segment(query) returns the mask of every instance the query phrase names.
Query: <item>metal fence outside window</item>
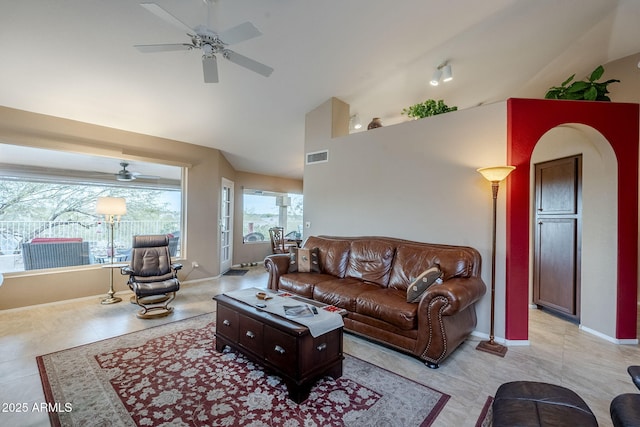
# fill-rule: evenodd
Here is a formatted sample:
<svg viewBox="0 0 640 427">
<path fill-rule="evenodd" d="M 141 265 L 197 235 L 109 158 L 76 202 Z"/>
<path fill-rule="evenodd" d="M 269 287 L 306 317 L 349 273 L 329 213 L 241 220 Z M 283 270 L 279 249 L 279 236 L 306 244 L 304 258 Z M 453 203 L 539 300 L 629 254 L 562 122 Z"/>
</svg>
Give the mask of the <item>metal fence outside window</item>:
<svg viewBox="0 0 640 427">
<path fill-rule="evenodd" d="M 22 244 L 30 242 L 34 238 L 80 238 L 84 242 L 88 242 L 91 263 L 103 262 L 111 253 L 109 249 L 110 243 L 110 225 L 103 222 L 54 221 L 0 221 L 0 272 L 19 271 L 24 269 L 22 257 Z M 129 221 L 123 220 L 114 226 L 114 241 L 115 253 L 125 254 L 130 247 L 134 235 L 164 234 L 171 235 L 170 237 L 179 238 L 180 224 L 176 221 L 163 221 L 159 220 L 143 221 Z"/>
</svg>

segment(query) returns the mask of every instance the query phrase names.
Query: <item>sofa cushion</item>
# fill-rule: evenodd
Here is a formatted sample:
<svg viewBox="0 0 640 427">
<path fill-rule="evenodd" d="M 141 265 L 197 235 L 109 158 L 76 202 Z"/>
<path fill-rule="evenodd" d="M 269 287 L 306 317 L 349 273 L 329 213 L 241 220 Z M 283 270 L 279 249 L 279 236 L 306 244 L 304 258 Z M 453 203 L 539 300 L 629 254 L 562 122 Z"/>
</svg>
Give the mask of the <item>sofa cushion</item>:
<svg viewBox="0 0 640 427">
<path fill-rule="evenodd" d="M 371 239 L 373 240 L 357 240 L 352 242 L 346 277 L 351 277 L 378 284 L 386 287 L 389 280 L 389 274 L 395 251 L 395 246 L 389 242 L 382 240 Z"/>
<path fill-rule="evenodd" d="M 397 248 L 389 280 L 389 287 L 406 291 L 407 288 L 414 278 L 417 277 L 424 271 L 434 264 L 439 264 L 443 274 L 442 279 L 445 281 L 454 277 L 462 277 L 466 278 L 471 277 L 474 268 L 473 264 L 474 260 L 472 254 L 466 251 L 464 247 L 452 247 L 441 245 L 434 245 L 430 247 L 423 245 L 400 244 Z"/>
<path fill-rule="evenodd" d="M 395 289 L 385 288 L 381 289 L 367 291 L 358 295 L 356 303 L 356 312 L 360 314 L 382 320 L 399 328 L 405 330 L 409 330 L 417 328 L 417 304 L 406 303 L 406 295 L 403 291 Z"/>
<path fill-rule="evenodd" d="M 307 272 L 317 273 L 321 272 L 319 258 L 319 250 L 317 247 L 310 249 L 304 248 L 290 247 L 290 261 L 288 269 L 288 272 Z"/>
<path fill-rule="evenodd" d="M 334 239 L 311 236 L 305 242 L 303 248 L 318 248 L 321 268 L 322 272 L 341 278 L 345 277 L 349 256 L 350 246 L 350 242 L 346 240 Z"/>
<path fill-rule="evenodd" d="M 379 285 L 365 282 L 352 278 L 343 278 L 319 282 L 314 286 L 313 295 L 313 299 L 321 302 L 343 308 L 353 313 L 356 308 L 356 303 L 358 296 L 364 292 L 373 290 L 380 289 Z"/>
<path fill-rule="evenodd" d="M 419 275 L 407 288 L 406 297 L 407 302 L 412 303 L 418 303 L 425 291 L 439 280 L 441 284 L 442 282 L 441 278 L 442 274 L 439 265 L 434 265 L 429 268 Z"/>
<path fill-rule="evenodd" d="M 290 273 L 280 276 L 280 279 L 278 289 L 284 291 L 290 292 L 308 298 L 313 298 L 313 291 L 315 284 L 324 281 L 329 281 L 335 279 L 335 277 L 327 274 L 317 273 Z"/>
</svg>

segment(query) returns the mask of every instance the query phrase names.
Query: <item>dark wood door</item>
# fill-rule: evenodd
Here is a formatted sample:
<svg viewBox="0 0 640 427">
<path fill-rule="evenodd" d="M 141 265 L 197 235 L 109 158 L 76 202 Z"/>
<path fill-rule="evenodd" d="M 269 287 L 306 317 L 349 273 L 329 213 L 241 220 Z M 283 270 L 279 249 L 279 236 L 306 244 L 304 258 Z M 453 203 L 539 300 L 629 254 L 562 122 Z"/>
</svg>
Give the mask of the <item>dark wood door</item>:
<svg viewBox="0 0 640 427">
<path fill-rule="evenodd" d="M 533 299 L 534 303 L 579 321 L 580 313 L 580 289 L 581 201 L 581 176 L 582 156 L 576 156 L 535 164 L 535 214 Z"/>
</svg>

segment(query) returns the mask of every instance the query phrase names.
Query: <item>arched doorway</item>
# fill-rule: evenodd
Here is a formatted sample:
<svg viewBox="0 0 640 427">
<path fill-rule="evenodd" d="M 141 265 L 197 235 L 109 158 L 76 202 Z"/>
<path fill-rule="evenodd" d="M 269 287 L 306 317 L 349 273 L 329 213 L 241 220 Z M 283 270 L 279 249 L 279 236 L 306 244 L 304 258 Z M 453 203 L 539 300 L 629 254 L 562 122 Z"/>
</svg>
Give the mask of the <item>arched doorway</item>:
<svg viewBox="0 0 640 427">
<path fill-rule="evenodd" d="M 534 148 L 531 157 L 530 189 L 531 199 L 531 229 L 535 229 L 536 210 L 533 177 L 535 164 L 548 162 L 579 155 L 581 159 L 581 204 L 583 208 L 580 216 L 581 228 L 578 251 L 580 261 L 575 272 L 580 277 L 576 305 L 580 310 L 579 322 L 581 327 L 594 333 L 612 337 L 616 334 L 616 321 L 617 271 L 614 267 L 617 263 L 617 162 L 615 154 L 611 146 L 604 136 L 592 128 L 581 124 L 566 124 L 551 129 L 542 136 Z M 530 254 L 535 258 L 534 244 L 535 236 L 531 234 Z"/>
<path fill-rule="evenodd" d="M 617 158 L 618 200 L 617 213 L 617 265 L 611 267 L 617 272 L 615 338 L 621 342 L 636 340 L 637 332 L 638 205 L 638 176 L 639 106 L 635 104 L 627 104 L 581 101 L 510 99 L 507 103 L 507 162 L 517 167 L 507 182 L 506 243 L 506 291 L 505 336 L 508 341 L 528 340 L 528 321 L 530 242 L 529 228 L 530 220 L 530 166 L 532 153 L 540 138 L 549 130 L 567 123 L 583 124 L 597 130 L 609 143 Z"/>
</svg>

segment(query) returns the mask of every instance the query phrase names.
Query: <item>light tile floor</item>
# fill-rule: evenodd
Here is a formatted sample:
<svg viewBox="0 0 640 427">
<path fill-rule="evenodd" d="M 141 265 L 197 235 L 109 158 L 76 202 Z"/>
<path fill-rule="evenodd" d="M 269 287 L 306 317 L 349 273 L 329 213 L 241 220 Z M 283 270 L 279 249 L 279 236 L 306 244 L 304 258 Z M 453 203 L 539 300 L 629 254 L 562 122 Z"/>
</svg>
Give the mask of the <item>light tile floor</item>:
<svg viewBox="0 0 640 427">
<path fill-rule="evenodd" d="M 583 398 L 595 413 L 601 426 L 610 426 L 609 403 L 617 394 L 637 391 L 626 372 L 627 365 L 640 364 L 640 351 L 637 345 L 615 345 L 582 331 L 575 325 L 537 310 L 530 310 L 530 346 L 510 347 L 505 358 L 474 350 L 479 339 L 472 337 L 466 342 L 436 370 L 432 370 L 416 359 L 349 334 L 345 335 L 344 347 L 346 352 L 448 394 L 451 398 L 435 421 L 434 426 L 474 426 L 488 396 L 494 394 L 500 383 L 517 380 L 530 380 L 556 383 L 571 388 Z M 255 267 L 244 276 L 229 276 L 183 285 L 174 304 L 175 314 L 162 319 L 142 320 L 135 317 L 135 307 L 127 302 L 130 294 L 119 294 L 126 302 L 102 306 L 98 297 L 80 299 L 16 310 L 0 311 L 0 426 L 49 426 L 47 413 L 31 412 L 32 406 L 45 401 L 35 360 L 37 356 L 209 312 L 215 311 L 214 295 L 231 289 L 266 286 L 266 274 L 262 267 Z M 26 413 L 12 413 L 10 404 L 24 404 L 30 410 Z"/>
</svg>

